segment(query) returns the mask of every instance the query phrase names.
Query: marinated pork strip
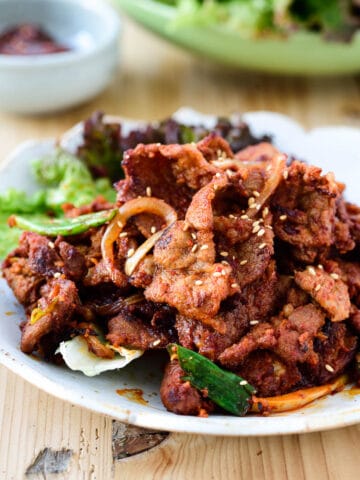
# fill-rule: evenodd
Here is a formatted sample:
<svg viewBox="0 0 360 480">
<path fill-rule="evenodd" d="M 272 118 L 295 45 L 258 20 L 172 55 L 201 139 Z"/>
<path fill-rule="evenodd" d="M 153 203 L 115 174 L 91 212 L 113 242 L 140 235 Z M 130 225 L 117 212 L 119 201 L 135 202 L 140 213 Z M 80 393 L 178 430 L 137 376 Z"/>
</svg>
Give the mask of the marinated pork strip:
<svg viewBox="0 0 360 480">
<path fill-rule="evenodd" d="M 161 399 L 164 405 L 169 411 L 182 415 L 196 415 L 207 416 L 207 414 L 214 410 L 214 404 L 203 396 L 198 390 L 190 385 L 190 382 L 181 380 L 185 375 L 185 373 L 181 368 L 177 360 L 173 360 L 167 364 L 161 385 L 160 390 Z"/>
<path fill-rule="evenodd" d="M 336 322 L 344 320 L 348 318 L 350 314 L 350 299 L 347 285 L 342 281 L 337 273 L 327 273 L 323 268 L 310 266 L 305 271 L 295 271 L 295 282 L 305 291 L 310 294 L 313 298 L 329 315 L 332 321 Z"/>
<path fill-rule="evenodd" d="M 175 316 L 173 310 L 166 306 L 157 305 L 150 302 L 143 301 L 129 306 L 124 305 L 120 313 L 109 321 L 107 339 L 113 346 L 123 346 L 141 350 L 158 349 L 164 348 L 170 343 L 177 341 L 177 335 L 174 328 Z"/>
<path fill-rule="evenodd" d="M 321 175 L 321 168 L 310 166 L 295 160 L 288 168 L 286 178 L 281 182 L 272 199 L 272 210 L 274 214 L 274 232 L 277 237 L 291 245 L 312 248 L 328 247 L 333 244 L 335 239 L 334 235 L 336 204 L 340 194 L 339 187 L 332 174 Z"/>
<path fill-rule="evenodd" d="M 269 322 L 260 323 L 254 326 L 240 341 L 227 349 L 220 355 L 219 359 L 222 364 L 233 369 L 239 368 L 249 354 L 256 350 L 271 350 L 287 363 L 308 363 L 313 364 L 318 362 L 318 357 L 313 348 L 313 339 L 325 322 L 325 315 L 317 308 L 311 304 L 307 304 L 292 311 L 287 318 L 282 315 L 279 317 L 275 317 Z"/>
<path fill-rule="evenodd" d="M 41 340 L 48 334 L 52 332 L 58 335 L 65 333 L 68 328 L 79 301 L 77 290 L 75 283 L 69 280 L 60 278 L 49 280 L 47 284 L 42 287 L 41 297 L 37 303 L 36 309 L 34 309 L 30 318 L 22 329 L 21 350 L 25 353 L 31 353 L 39 348 Z"/>
<path fill-rule="evenodd" d="M 117 198 L 119 205 L 138 196 L 152 196 L 162 199 L 176 210 L 180 219 L 184 216 L 195 192 L 211 181 L 218 169 L 210 164 L 204 157 L 195 144 L 179 145 L 166 145 L 154 144 L 146 145 L 140 144 L 134 149 L 126 152 L 122 165 L 125 172 L 125 180 L 121 180 L 116 186 L 118 193 Z"/>
<path fill-rule="evenodd" d="M 221 301 L 233 294 L 239 289 L 232 274 L 230 266 L 215 262 L 215 248 L 212 231 L 213 223 L 212 201 L 215 197 L 217 190 L 223 188 L 227 183 L 226 177 L 220 175 L 195 195 L 187 212 L 185 221 L 176 222 L 166 230 L 154 248 L 154 257 L 155 271 L 152 283 L 145 289 L 145 295 L 147 299 L 157 302 L 164 302 L 178 309 L 179 313 L 218 327 L 219 323 L 214 318 L 219 310 Z"/>
</svg>

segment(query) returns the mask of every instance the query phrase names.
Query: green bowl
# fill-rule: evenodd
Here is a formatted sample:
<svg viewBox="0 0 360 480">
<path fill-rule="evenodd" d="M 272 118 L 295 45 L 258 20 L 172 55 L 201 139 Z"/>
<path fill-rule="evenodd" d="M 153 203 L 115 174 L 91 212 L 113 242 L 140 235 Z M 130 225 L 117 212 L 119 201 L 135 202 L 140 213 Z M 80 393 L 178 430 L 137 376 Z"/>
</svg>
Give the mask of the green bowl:
<svg viewBox="0 0 360 480">
<path fill-rule="evenodd" d="M 220 26 L 205 26 L 173 27 L 172 22 L 175 16 L 175 8 L 150 0 L 113 0 L 123 11 L 142 25 L 172 42 L 185 48 L 199 55 L 213 60 L 217 62 L 241 69 L 255 70 L 273 73 L 304 75 L 321 75 L 348 74 L 360 71 L 360 31 L 356 34 L 351 43 L 326 42 L 318 34 L 307 32 L 294 33 L 287 39 L 243 39 L 235 32 Z"/>
</svg>

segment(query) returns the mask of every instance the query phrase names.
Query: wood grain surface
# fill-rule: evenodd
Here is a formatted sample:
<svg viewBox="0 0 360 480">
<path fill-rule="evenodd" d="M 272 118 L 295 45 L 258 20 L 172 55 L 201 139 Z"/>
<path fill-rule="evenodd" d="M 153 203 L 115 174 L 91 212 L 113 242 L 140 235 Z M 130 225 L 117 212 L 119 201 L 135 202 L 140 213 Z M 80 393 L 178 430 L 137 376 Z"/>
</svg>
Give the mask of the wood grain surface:
<svg viewBox="0 0 360 480">
<path fill-rule="evenodd" d="M 221 438 L 179 434 L 163 435 L 153 432 L 130 430 L 109 418 L 90 412 L 53 398 L 1 367 L 0 372 L 0 479 L 87 479 L 91 480 L 130 479 L 242 479 L 251 480 L 354 479 L 359 478 L 360 425 L 329 432 L 268 438 Z M 0 160 L 4 158 L 17 144 L 30 138 L 40 138 L 56 136 L 97 109 L 113 114 L 136 118 L 149 119 L 162 118 L 185 104 L 207 113 L 228 114 L 235 111 L 270 110 L 282 112 L 292 116 L 308 128 L 328 124 L 342 124 L 360 127 L 360 77 L 317 79 L 285 78 L 236 72 L 211 65 L 163 42 L 126 20 L 124 24 L 121 65 L 112 84 L 105 92 L 90 103 L 67 112 L 38 117 L 23 117 L 0 113 Z M 127 454 L 142 450 L 143 445 L 157 445 L 152 449 L 126 458 Z"/>
</svg>

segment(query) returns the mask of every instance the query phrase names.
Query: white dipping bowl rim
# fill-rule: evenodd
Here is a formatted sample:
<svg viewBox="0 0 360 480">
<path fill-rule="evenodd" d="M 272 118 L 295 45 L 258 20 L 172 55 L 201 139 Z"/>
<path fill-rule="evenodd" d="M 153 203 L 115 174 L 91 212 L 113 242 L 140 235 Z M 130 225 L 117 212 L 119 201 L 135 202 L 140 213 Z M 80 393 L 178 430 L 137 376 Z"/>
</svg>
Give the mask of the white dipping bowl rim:
<svg viewBox="0 0 360 480">
<path fill-rule="evenodd" d="M 0 54 L 0 73 L 2 68 L 11 69 L 29 68 L 34 69 L 53 65 L 60 66 L 65 66 L 78 63 L 79 60 L 89 58 L 100 53 L 108 48 L 110 44 L 116 40 L 121 30 L 121 22 L 116 10 L 104 1 L 98 0 L 21 0 L 25 3 L 51 3 L 75 5 L 91 11 L 99 16 L 99 22 L 104 23 L 103 36 L 86 49 L 74 50 L 53 54 L 27 55 L 10 55 Z M 12 0 L 0 0 L 0 16 L 1 14 L 1 5 L 6 3 L 11 5 Z M 47 25 L 42 25 L 45 29 Z"/>
</svg>

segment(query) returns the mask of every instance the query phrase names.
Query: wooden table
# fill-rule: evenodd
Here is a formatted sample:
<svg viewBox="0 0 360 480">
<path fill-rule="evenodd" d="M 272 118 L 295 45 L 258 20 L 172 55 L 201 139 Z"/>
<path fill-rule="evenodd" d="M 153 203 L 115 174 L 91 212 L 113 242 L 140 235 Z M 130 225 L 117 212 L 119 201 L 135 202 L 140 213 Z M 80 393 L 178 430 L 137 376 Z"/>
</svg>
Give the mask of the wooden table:
<svg viewBox="0 0 360 480">
<path fill-rule="evenodd" d="M 23 479 L 26 471 L 35 473 L 28 478 L 109 480 L 113 478 L 130 479 L 237 479 L 256 480 L 263 479 L 359 479 L 360 425 L 329 432 L 268 438 L 229 438 L 176 434 L 172 434 L 157 446 L 143 453 L 119 460 L 124 451 L 133 452 L 137 447 L 132 442 L 133 435 L 139 437 L 139 431 L 124 431 L 124 427 L 110 418 L 95 414 L 49 396 L 7 370 L 0 367 L 0 414 L 1 441 L 0 456 L 0 479 Z M 90 103 L 67 112 L 43 117 L 20 117 L 0 113 L 0 159 L 4 158 L 18 143 L 30 138 L 43 138 L 60 134 L 96 109 L 133 118 L 153 119 L 165 117 L 182 105 L 187 105 L 208 113 L 228 114 L 234 111 L 273 110 L 289 114 L 308 127 L 326 124 L 342 124 L 360 126 L 360 77 L 317 79 L 284 78 L 235 72 L 212 66 L 165 43 L 126 21 L 123 39 L 122 64 L 112 85 L 100 96 Z M 140 434 L 145 443 L 158 443 L 162 438 L 155 434 Z M 125 437 L 129 443 L 123 446 Z"/>
</svg>

